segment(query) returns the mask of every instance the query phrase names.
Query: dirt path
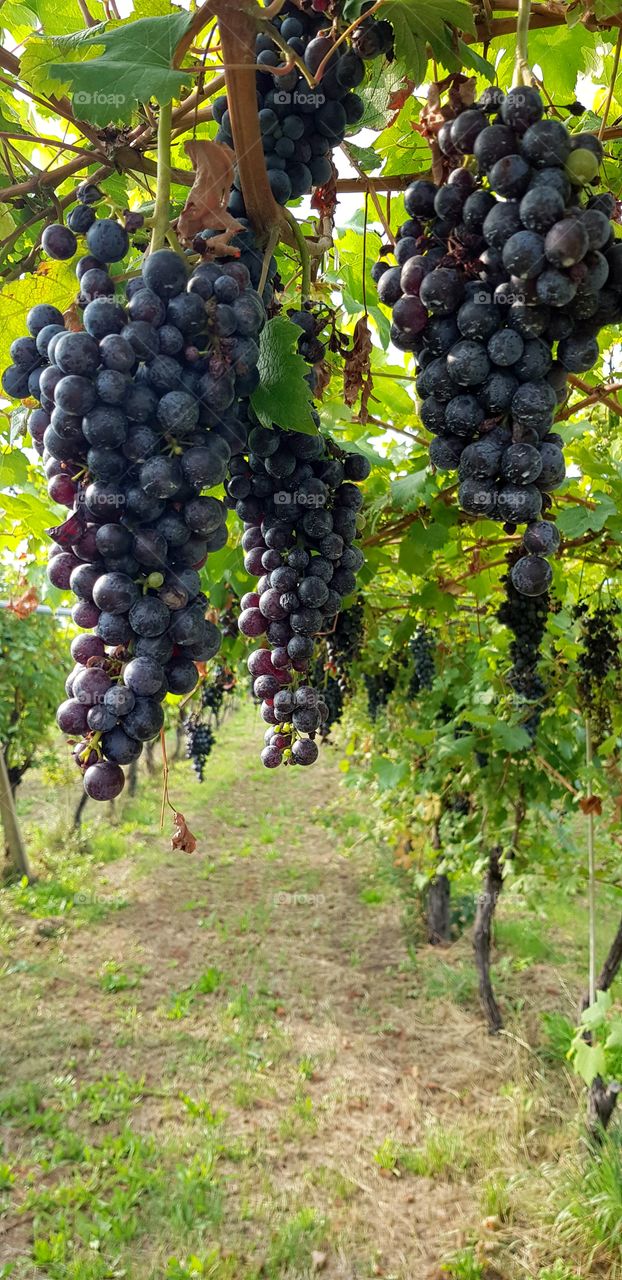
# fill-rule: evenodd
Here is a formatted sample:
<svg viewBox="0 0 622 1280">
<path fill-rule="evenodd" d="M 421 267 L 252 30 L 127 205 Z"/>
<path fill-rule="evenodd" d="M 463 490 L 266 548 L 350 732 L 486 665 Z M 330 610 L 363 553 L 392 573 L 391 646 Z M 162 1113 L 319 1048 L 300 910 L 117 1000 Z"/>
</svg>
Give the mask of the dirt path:
<svg viewBox="0 0 622 1280">
<path fill-rule="evenodd" d="M 522 1122 L 513 1091 L 526 1057 L 516 1041 L 486 1037 L 475 1005 L 425 998 L 428 948 L 408 960 L 398 899 L 366 894 L 376 858 L 355 798 L 340 788 L 337 760 L 329 750 L 315 770 L 269 775 L 255 763 L 255 730 L 243 714 L 231 721 L 209 766 L 204 798 L 179 769 L 185 809 L 201 838 L 198 855 L 172 855 L 156 830 L 142 830 L 141 853 L 90 873 L 66 928 L 48 938 L 30 918 L 12 913 L 2 1011 L 5 1160 L 17 1175 L 7 1189 L 0 1235 L 0 1276 L 152 1280 L 166 1276 L 303 1277 L 319 1272 L 331 1280 L 382 1276 L 396 1280 L 426 1280 L 439 1276 L 439 1261 L 467 1244 L 492 1205 L 485 1189 L 504 1177 Z M 128 1172 L 105 1178 L 98 1153 L 112 1137 L 129 1131 L 146 1143 L 141 1164 L 162 1174 L 157 1186 L 142 1187 L 131 1210 L 137 1221 L 129 1239 L 106 1237 L 92 1203 L 133 1185 Z M 209 1183 L 221 1209 L 187 1211 L 188 1187 L 178 1188 L 184 1169 L 203 1192 Z M 68 1237 L 58 1260 L 35 1266 L 36 1243 L 61 1231 Z M 214 1270 L 171 1270 L 170 1257 L 210 1259 Z M 549 1152 L 550 1116 L 529 1148 L 534 1161 Z M 82 1204 L 76 1186 L 89 1172 L 93 1188 Z M 67 1156 L 69 1137 L 96 1150 Z M 462 944 L 447 954 L 446 966 L 465 953 Z M 80 905 L 101 917 L 80 922 Z"/>
</svg>

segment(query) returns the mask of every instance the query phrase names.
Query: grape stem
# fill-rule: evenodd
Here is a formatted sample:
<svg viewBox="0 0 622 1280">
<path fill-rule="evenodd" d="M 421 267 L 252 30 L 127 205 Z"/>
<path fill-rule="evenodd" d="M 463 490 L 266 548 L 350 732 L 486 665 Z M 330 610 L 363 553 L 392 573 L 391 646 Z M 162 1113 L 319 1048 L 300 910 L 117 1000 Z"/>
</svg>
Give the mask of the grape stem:
<svg viewBox="0 0 622 1280">
<path fill-rule="evenodd" d="M 598 138 L 602 140 L 604 134 L 609 113 L 613 97 L 618 71 L 622 46 L 622 26 L 619 31 L 615 49 L 614 59 L 608 93 L 602 119 L 598 133 Z"/>
<path fill-rule="evenodd" d="M 161 105 L 157 137 L 157 180 L 153 227 L 150 245 L 151 253 L 164 247 L 169 227 L 170 213 L 171 166 L 170 154 L 172 123 L 172 101 Z"/>
<path fill-rule="evenodd" d="M 315 86 L 320 83 L 329 61 L 331 60 L 337 48 L 347 40 L 360 25 L 363 21 L 368 19 L 382 7 L 386 0 L 376 0 L 376 2 L 368 9 L 361 13 L 355 21 L 342 32 L 320 64 L 316 72 L 314 79 Z"/>
<path fill-rule="evenodd" d="M 530 84 L 530 74 L 528 62 L 528 40 L 531 9 L 531 0 L 519 0 L 518 16 L 516 32 L 516 49 L 512 87 Z"/>
<path fill-rule="evenodd" d="M 306 241 L 299 223 L 291 211 L 285 208 L 284 213 L 285 219 L 291 229 L 301 261 L 302 273 L 300 290 L 303 303 L 310 296 L 311 282 L 311 268 L 310 257 Z"/>
</svg>

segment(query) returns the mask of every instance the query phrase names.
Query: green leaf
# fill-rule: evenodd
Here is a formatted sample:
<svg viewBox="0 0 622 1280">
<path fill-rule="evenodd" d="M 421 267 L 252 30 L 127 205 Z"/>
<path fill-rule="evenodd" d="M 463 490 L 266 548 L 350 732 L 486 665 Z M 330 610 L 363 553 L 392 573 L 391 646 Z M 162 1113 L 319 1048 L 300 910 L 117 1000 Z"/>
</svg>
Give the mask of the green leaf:
<svg viewBox="0 0 622 1280">
<path fill-rule="evenodd" d="M 468 45 L 462 40 L 458 39 L 457 44 L 459 61 L 463 67 L 469 67 L 490 81 L 494 81 L 496 74 L 494 66 L 479 54 L 472 46 Z"/>
<path fill-rule="evenodd" d="M 282 428 L 316 435 L 317 428 L 311 413 L 312 393 L 306 378 L 308 371 L 306 363 L 296 350 L 300 334 L 300 329 L 285 317 L 275 317 L 266 324 L 260 336 L 260 355 L 258 366 L 261 382 L 251 398 L 253 408 L 263 424 L 268 427 L 274 423 Z"/>
<path fill-rule="evenodd" d="M 620 1018 L 612 1025 L 606 1040 L 605 1049 L 622 1048 L 622 1018 Z"/>
<path fill-rule="evenodd" d="M 413 511 L 422 505 L 421 499 L 424 486 L 430 475 L 428 467 L 393 481 L 391 488 L 391 495 L 394 507 L 407 511 Z"/>
<path fill-rule="evenodd" d="M 413 6 L 410 0 L 388 0 L 382 16 L 392 23 L 395 39 L 395 54 L 398 61 L 402 64 L 407 75 L 416 83 L 420 83 L 424 77 L 427 65 L 427 55 L 425 39 L 421 37 L 421 25 L 418 19 L 418 7 Z"/>
<path fill-rule="evenodd" d="M 599 990 L 596 994 L 596 998 L 595 1002 L 583 1011 L 581 1018 L 581 1024 L 591 1030 L 595 1030 L 599 1027 L 603 1026 L 606 1020 L 606 1016 L 612 1004 L 611 992 Z"/>
<path fill-rule="evenodd" d="M 606 1057 L 604 1048 L 600 1045 L 590 1045 L 581 1038 L 576 1043 L 573 1055 L 573 1065 L 576 1072 L 589 1087 L 597 1076 L 606 1074 Z"/>
<path fill-rule="evenodd" d="M 20 62 L 20 74 L 25 83 L 41 96 L 48 97 L 52 96 L 61 97 L 70 87 L 71 79 L 68 74 L 61 84 L 56 76 L 50 75 L 50 64 L 56 64 L 58 55 L 57 51 L 50 41 L 34 37 L 27 41 Z M 67 52 L 68 61 L 74 64 L 85 62 L 89 51 L 76 48 Z M 78 110 L 78 115 L 83 114 Z"/>
<path fill-rule="evenodd" d="M 390 96 L 403 85 L 405 69 L 400 60 L 388 65 L 382 58 L 378 58 L 371 64 L 366 80 L 356 91 L 365 104 L 365 113 L 352 129 L 356 135 L 364 128 L 380 130 L 387 124 L 387 107 Z"/>
<path fill-rule="evenodd" d="M 382 164 L 382 159 L 378 154 L 373 146 L 363 147 L 356 145 L 354 142 L 348 141 L 348 150 L 356 161 L 360 168 L 366 173 L 370 173 L 380 168 Z"/>
<path fill-rule="evenodd" d="M 34 9 L 38 16 L 40 26 L 47 37 L 62 35 L 70 31 L 77 31 L 82 27 L 84 19 L 77 0 L 29 0 L 30 7 Z"/>
<path fill-rule="evenodd" d="M 380 790 L 392 789 L 402 784 L 408 775 L 409 765 L 407 760 L 393 761 L 386 757 L 377 757 L 372 763 L 372 769 L 378 780 Z"/>
<path fill-rule="evenodd" d="M 104 53 L 80 64 L 65 62 L 49 63 L 49 75 L 71 85 L 74 106 L 81 118 L 104 125 L 113 121 L 130 121 L 135 104 L 153 99 L 162 104 L 180 96 L 181 88 L 190 84 L 189 72 L 172 69 L 173 55 L 192 18 L 184 12 L 151 18 L 143 18 L 112 30 L 98 30 L 97 35 L 84 37 L 82 32 L 70 37 L 62 37 L 57 42 L 63 49 L 103 47 Z"/>
<path fill-rule="evenodd" d="M 491 726 L 492 735 L 503 747 L 507 751 L 512 753 L 526 749 L 531 746 L 531 739 L 525 730 L 519 726 L 512 726 L 502 721 L 496 720 Z"/>
<path fill-rule="evenodd" d="M 25 4 L 8 1 L 1 6 L 1 26 L 8 31 L 18 40 L 23 39 L 25 35 L 32 31 L 37 24 L 36 12 Z"/>
</svg>

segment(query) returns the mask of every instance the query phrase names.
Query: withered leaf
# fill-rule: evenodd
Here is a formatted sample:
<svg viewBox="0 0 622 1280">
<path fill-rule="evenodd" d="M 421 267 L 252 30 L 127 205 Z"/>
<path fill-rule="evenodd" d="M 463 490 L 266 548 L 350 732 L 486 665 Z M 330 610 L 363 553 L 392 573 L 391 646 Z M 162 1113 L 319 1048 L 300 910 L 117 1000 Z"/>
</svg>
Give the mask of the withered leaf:
<svg viewBox="0 0 622 1280">
<path fill-rule="evenodd" d="M 392 114 L 389 119 L 386 127 L 390 127 L 394 124 L 401 109 L 412 95 L 416 86 L 414 81 L 407 78 L 403 81 L 402 86 L 390 94 L 387 105 L 389 110 Z"/>
<path fill-rule="evenodd" d="M 344 397 L 346 405 L 353 406 L 360 394 L 361 400 L 361 421 L 366 421 L 367 404 L 373 388 L 370 359 L 372 350 L 372 336 L 366 317 L 362 316 L 355 325 L 352 348 L 346 354 L 344 365 Z"/>
<path fill-rule="evenodd" d="M 197 840 L 188 827 L 184 815 L 180 812 L 175 811 L 173 819 L 174 825 L 174 830 L 171 842 L 171 848 L 174 850 L 178 849 L 186 853 L 191 853 L 195 852 L 197 845 Z"/>
<path fill-rule="evenodd" d="M 39 601 L 37 592 L 34 585 L 25 590 L 18 599 L 10 601 L 8 607 L 14 613 L 22 620 L 30 616 L 37 608 Z"/>
<path fill-rule="evenodd" d="M 225 144 L 203 139 L 186 141 L 185 149 L 195 169 L 194 183 L 187 197 L 184 208 L 177 222 L 177 232 L 183 243 L 191 243 L 199 232 L 206 228 L 222 233 L 207 241 L 208 251 L 220 254 L 233 252 L 228 241 L 243 228 L 227 209 L 233 183 L 235 157 L 233 151 Z"/>
<path fill-rule="evenodd" d="M 586 815 L 594 814 L 598 815 L 602 814 L 602 802 L 600 797 L 596 796 L 592 796 L 588 797 L 583 797 L 579 799 L 579 805 L 582 811 Z"/>
</svg>

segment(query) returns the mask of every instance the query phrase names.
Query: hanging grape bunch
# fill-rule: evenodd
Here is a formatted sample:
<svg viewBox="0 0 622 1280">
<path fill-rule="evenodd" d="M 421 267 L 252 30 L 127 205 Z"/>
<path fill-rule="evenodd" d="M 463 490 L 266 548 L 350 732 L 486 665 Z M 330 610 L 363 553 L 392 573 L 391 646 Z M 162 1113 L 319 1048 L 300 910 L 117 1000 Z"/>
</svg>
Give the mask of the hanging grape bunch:
<svg viewBox="0 0 622 1280">
<path fill-rule="evenodd" d="M 320 734 L 323 741 L 327 739 L 333 725 L 339 723 L 342 715 L 344 699 L 342 691 L 337 680 L 330 670 L 325 668 L 322 657 L 318 656 L 315 660 L 312 672 L 313 686 L 321 690 L 322 697 L 327 709 L 327 714 L 320 726 Z"/>
<path fill-rule="evenodd" d="M 186 757 L 192 760 L 193 768 L 199 782 L 204 780 L 205 765 L 215 743 L 216 739 L 211 726 L 201 719 L 200 714 L 196 713 L 187 720 L 185 728 L 186 738 Z"/>
<path fill-rule="evenodd" d="M 321 634 L 331 629 L 346 597 L 356 589 L 356 574 L 363 564 L 363 554 L 354 543 L 362 523 L 360 512 L 364 497 L 357 485 L 369 475 L 370 465 L 362 455 L 342 452 L 322 437 L 254 426 L 248 435 L 248 456 L 237 456 L 231 460 L 226 488 L 228 500 L 244 523 L 243 544 L 245 570 L 258 579 L 254 590 L 241 598 L 240 632 L 253 640 L 265 636 L 268 646 L 252 651 L 248 660 L 255 696 L 262 699 L 261 714 L 268 725 L 289 727 L 275 729 L 261 756 L 268 768 L 284 763 L 312 764 L 318 755 L 314 738 L 324 718 L 325 705 L 319 692 L 298 680 L 308 672 Z"/>
<path fill-rule="evenodd" d="M 63 259 L 75 253 L 78 235 L 86 235 L 87 254 L 76 263 L 83 331 L 68 331 L 60 311 L 48 305 L 34 306 L 27 316 L 28 335 L 12 343 L 12 364 L 3 375 L 3 389 L 12 397 L 33 396 L 41 405 L 29 415 L 29 429 L 37 452 L 42 456 L 51 497 L 71 511 L 66 522 L 49 532 L 53 541 L 48 572 L 51 584 L 75 594 L 74 622 L 92 634 L 78 636 L 71 645 L 75 666 L 67 681 L 67 699 L 58 710 L 58 726 L 79 744 L 74 749 L 88 795 L 102 801 L 118 795 L 124 784 L 122 765 L 132 762 L 163 725 L 162 701 L 167 693 L 188 694 L 197 684 L 196 661 L 207 662 L 220 646 L 220 630 L 205 617 L 207 601 L 200 588 L 199 572 L 210 552 L 221 550 L 227 539 L 225 505 L 203 491 L 223 482 L 230 457 L 247 445 L 248 397 L 257 384 L 258 337 L 265 321 L 265 307 L 252 285 L 258 273 L 253 237 L 245 230 L 237 237 L 240 258 L 201 263 L 191 272 L 179 254 L 163 249 L 145 258 L 141 274 L 128 281 L 125 298 L 117 297 L 108 266 L 122 261 L 129 249 L 128 230 L 114 219 L 96 217 L 92 208 L 101 193 L 86 183 L 67 226 L 48 226 L 42 240 L 48 255 Z"/>
<path fill-rule="evenodd" d="M 339 687 L 344 696 L 349 691 L 351 683 L 350 667 L 360 654 L 364 637 L 364 609 L 362 600 L 358 598 L 352 606 L 338 614 L 335 625 L 326 638 L 327 657 L 336 674 Z"/>
<path fill-rule="evenodd" d="M 366 61 L 382 55 L 392 56 L 393 30 L 390 23 L 369 17 L 355 31 L 353 44 L 342 43 L 330 57 L 335 40 L 327 3 L 305 9 L 288 1 L 279 12 L 256 36 L 257 88 L 262 143 L 271 190 L 277 202 L 283 204 L 309 193 L 313 187 L 322 187 L 333 178 L 332 150 L 343 142 L 348 129 L 360 121 L 364 113 L 364 101 L 354 91 L 364 80 Z M 233 141 L 227 97 L 220 97 L 213 102 L 213 118 L 220 125 L 215 139 L 232 147 Z M 229 207 L 234 216 L 243 216 L 247 212 L 237 178 Z M 292 55 L 303 61 L 306 75 L 293 63 L 287 64 Z M 326 64 L 318 84 L 313 81 L 326 59 Z"/>
<path fill-rule="evenodd" d="M 536 596 L 547 591 L 552 575 L 547 559 L 559 542 L 540 517 L 551 505 L 550 495 L 566 478 L 561 437 L 552 430 L 557 407 L 565 398 L 568 375 L 588 371 L 598 360 L 598 333 L 603 326 L 622 321 L 622 243 L 615 243 L 611 220 L 615 202 L 607 193 L 588 193 L 598 176 L 603 147 L 593 134 L 571 135 L 559 119 L 543 119 L 543 102 L 535 88 L 519 87 L 504 95 L 495 88 L 486 89 L 479 103 L 441 126 L 438 139 L 442 152 L 456 164 L 473 155 L 478 169 L 456 167 L 443 187 L 418 179 L 404 193 L 409 220 L 400 227 L 395 248 L 396 266 L 382 260 L 373 267 L 380 300 L 393 309 L 392 339 L 400 349 L 415 353 L 420 370 L 416 382 L 422 422 L 435 437 L 430 446 L 430 461 L 440 470 L 458 470 L 460 507 L 467 513 L 501 521 L 511 532 L 519 525 L 535 526 L 525 553 L 512 568 L 512 582 L 523 596 Z"/>
<path fill-rule="evenodd" d="M 545 685 L 538 671 L 541 646 L 549 610 L 549 598 L 548 591 L 536 596 L 522 594 L 515 585 L 512 571 L 521 560 L 523 548 L 530 552 L 535 545 L 530 541 L 540 529 L 543 536 L 554 535 L 559 543 L 559 536 L 554 525 L 540 521 L 527 528 L 524 539 L 525 547 L 514 548 L 508 555 L 508 574 L 503 579 L 506 597 L 499 607 L 497 615 L 500 622 L 513 633 L 510 649 L 511 667 L 507 679 L 520 708 L 527 707 L 527 715 L 522 717 L 522 726 L 533 741 L 536 735 L 544 705 Z M 530 554 L 522 560 L 528 564 L 536 557 Z M 547 554 L 555 549 L 550 542 Z"/>
<path fill-rule="evenodd" d="M 418 626 L 409 643 L 409 648 L 413 663 L 413 667 L 408 688 L 409 697 L 414 698 L 423 690 L 431 688 L 436 674 L 435 654 L 436 650 L 436 639 L 433 633 L 426 627 Z"/>
<path fill-rule="evenodd" d="M 388 701 L 396 686 L 397 675 L 396 671 L 385 668 L 381 668 L 376 671 L 363 673 L 363 681 L 366 692 L 368 713 L 371 719 L 375 722 L 379 710 L 383 709 L 387 705 Z"/>
<path fill-rule="evenodd" d="M 598 741 L 602 741 L 612 731 L 611 708 L 615 701 L 615 695 L 605 687 L 605 682 L 610 673 L 619 673 L 621 668 L 620 637 L 620 606 L 614 601 L 607 604 L 599 604 L 592 611 L 584 601 L 574 609 L 574 615 L 580 622 L 578 665 L 578 688 L 580 704 L 589 718 Z"/>
</svg>

